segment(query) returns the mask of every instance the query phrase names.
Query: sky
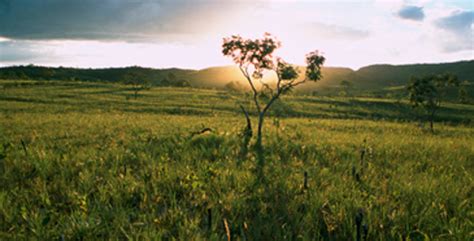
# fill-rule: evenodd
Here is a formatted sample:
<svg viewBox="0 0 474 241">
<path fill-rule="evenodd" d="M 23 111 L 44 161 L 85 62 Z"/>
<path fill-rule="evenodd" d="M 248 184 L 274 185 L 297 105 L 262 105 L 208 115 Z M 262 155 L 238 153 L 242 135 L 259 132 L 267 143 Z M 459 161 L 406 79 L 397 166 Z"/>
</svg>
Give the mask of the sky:
<svg viewBox="0 0 474 241">
<path fill-rule="evenodd" d="M 397 64 L 450 62 L 474 59 L 474 1 L 467 0 L 264 0 L 44 0 L 0 0 L 0 66 L 32 64 L 50 66 L 87 67 L 107 67 L 138 66 L 158 68 L 168 68 L 172 67 L 196 69 L 233 63 L 221 53 L 222 38 L 236 34 L 250 38 L 260 38 L 267 31 L 282 41 L 282 46 L 276 53 L 288 62 L 296 64 L 304 64 L 304 54 L 314 50 L 320 50 L 327 59 L 326 65 L 348 67 L 355 69 L 372 64 Z"/>
</svg>

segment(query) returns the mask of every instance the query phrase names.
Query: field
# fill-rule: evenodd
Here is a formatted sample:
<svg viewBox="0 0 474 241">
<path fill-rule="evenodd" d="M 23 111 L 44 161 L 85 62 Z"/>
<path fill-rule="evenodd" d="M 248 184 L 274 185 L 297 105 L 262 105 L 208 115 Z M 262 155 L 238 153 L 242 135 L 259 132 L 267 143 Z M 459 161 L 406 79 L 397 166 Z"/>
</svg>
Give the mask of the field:
<svg viewBox="0 0 474 241">
<path fill-rule="evenodd" d="M 137 99 L 126 86 L 100 83 L 41 81 L 2 81 L 0 91 L 0 239 L 5 240 L 96 240 L 225 240 L 229 237 L 233 240 L 356 240 L 356 221 L 361 221 L 364 240 L 472 240 L 474 236 L 474 106 L 449 103 L 443 105 L 433 134 L 419 123 L 420 113 L 411 109 L 405 100 L 366 98 L 335 98 L 312 96 L 287 96 L 277 104 L 265 123 L 264 144 L 266 148 L 265 181 L 256 181 L 254 171 L 256 161 L 252 150 L 245 154 L 241 134 L 246 122 L 238 104 L 250 107 L 249 96 L 240 93 L 184 88 L 154 88 L 140 92 Z M 192 135 L 205 128 L 212 128 L 211 132 Z"/>
</svg>

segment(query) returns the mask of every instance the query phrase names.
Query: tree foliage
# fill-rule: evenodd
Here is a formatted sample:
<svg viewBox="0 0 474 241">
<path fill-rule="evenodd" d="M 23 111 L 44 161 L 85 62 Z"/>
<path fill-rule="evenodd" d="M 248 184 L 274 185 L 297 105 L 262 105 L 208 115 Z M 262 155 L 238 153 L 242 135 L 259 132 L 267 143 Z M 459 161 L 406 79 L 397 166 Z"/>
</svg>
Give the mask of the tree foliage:
<svg viewBox="0 0 474 241">
<path fill-rule="evenodd" d="M 467 89 L 467 87 L 469 84 L 469 82 L 468 81 L 464 81 L 460 86 L 458 93 L 458 97 L 460 102 L 464 104 L 470 103 L 469 102 L 469 97 Z"/>
<path fill-rule="evenodd" d="M 349 95 L 349 91 L 351 90 L 353 86 L 352 82 L 351 82 L 347 80 L 344 80 L 340 82 L 340 85 L 342 89 L 340 93 L 340 95 L 344 96 Z"/>
<path fill-rule="evenodd" d="M 149 79 L 144 75 L 139 72 L 130 72 L 125 75 L 124 76 L 122 82 L 127 85 L 131 86 L 134 92 L 134 97 L 136 100 L 138 96 L 138 92 L 143 90 L 149 88 Z"/>
<path fill-rule="evenodd" d="M 0 79 L 16 79 L 47 80 L 82 81 L 101 82 L 122 83 L 128 78 L 130 74 L 134 75 L 138 75 L 147 80 L 150 86 L 161 86 L 184 87 L 191 86 L 188 77 L 196 71 L 192 70 L 171 68 L 169 69 L 158 69 L 146 68 L 135 66 L 119 68 L 87 69 L 60 67 L 45 67 L 30 65 L 26 66 L 22 66 L 0 67 Z"/>
<path fill-rule="evenodd" d="M 453 86 L 459 86 L 459 82 L 457 76 L 447 73 L 445 74 L 432 75 L 428 75 L 421 77 L 412 77 L 408 86 L 407 87 L 409 94 L 409 100 L 413 107 L 421 107 L 427 112 L 430 123 L 430 127 L 431 131 L 434 131 L 433 124 L 436 114 L 438 110 L 441 106 L 442 101 L 446 94 L 447 88 Z"/>
</svg>

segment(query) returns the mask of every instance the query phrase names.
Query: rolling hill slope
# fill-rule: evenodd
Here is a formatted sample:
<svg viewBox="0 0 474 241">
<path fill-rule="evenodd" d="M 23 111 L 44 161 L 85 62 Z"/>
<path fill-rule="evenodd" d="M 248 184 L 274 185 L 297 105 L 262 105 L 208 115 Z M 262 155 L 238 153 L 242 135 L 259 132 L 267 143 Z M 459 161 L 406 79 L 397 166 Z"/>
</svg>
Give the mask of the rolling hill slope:
<svg viewBox="0 0 474 241">
<path fill-rule="evenodd" d="M 405 85 L 411 76 L 441 73 L 449 72 L 457 75 L 460 80 L 466 80 L 470 82 L 474 82 L 474 60 L 469 61 L 464 61 L 452 63 L 432 64 L 395 65 L 373 65 L 361 68 L 350 75 L 348 78 L 362 88 L 381 88 L 395 86 Z"/>
<path fill-rule="evenodd" d="M 323 92 L 333 92 L 339 90 L 340 81 L 346 80 L 352 83 L 355 89 L 359 91 L 374 91 L 403 86 L 408 82 L 411 76 L 430 74 L 434 74 L 450 72 L 458 76 L 461 81 L 467 80 L 472 85 L 474 82 L 474 60 L 451 63 L 431 64 L 395 65 L 373 65 L 361 68 L 356 71 L 349 68 L 335 67 L 324 67 L 322 71 L 323 75 L 322 79 L 316 83 L 308 83 L 298 88 L 298 92 L 303 92 L 310 93 L 314 91 Z M 231 82 L 238 82 L 246 87 L 246 81 L 237 67 L 233 66 L 210 67 L 189 74 L 188 77 L 193 86 L 200 86 L 210 88 L 222 88 Z M 304 68 L 300 68 L 300 72 L 304 74 Z"/>
<path fill-rule="evenodd" d="M 128 75 L 132 73 L 146 80 L 153 86 L 185 86 L 190 85 L 197 88 L 212 88 L 221 89 L 226 88 L 230 85 L 246 89 L 247 83 L 237 66 L 224 66 L 212 67 L 200 70 L 191 70 L 175 68 L 165 69 L 157 69 L 137 67 L 114 68 L 100 69 L 57 68 L 33 66 L 17 66 L 0 68 L 0 79 L 26 79 L 100 81 L 109 82 L 122 82 Z M 352 83 L 354 90 L 359 92 L 388 90 L 400 88 L 407 83 L 411 76 L 417 75 L 434 74 L 450 72 L 458 76 L 461 81 L 470 82 L 470 90 L 474 85 L 474 60 L 450 63 L 399 65 L 373 65 L 361 68 L 355 71 L 349 68 L 335 67 L 323 67 L 323 79 L 315 83 L 308 83 L 298 88 L 297 92 L 308 93 L 318 92 L 325 93 L 333 93 L 340 90 L 340 82 L 346 80 Z M 270 74 L 265 81 L 275 77 Z M 300 68 L 300 72 L 304 74 L 304 68 Z"/>
</svg>

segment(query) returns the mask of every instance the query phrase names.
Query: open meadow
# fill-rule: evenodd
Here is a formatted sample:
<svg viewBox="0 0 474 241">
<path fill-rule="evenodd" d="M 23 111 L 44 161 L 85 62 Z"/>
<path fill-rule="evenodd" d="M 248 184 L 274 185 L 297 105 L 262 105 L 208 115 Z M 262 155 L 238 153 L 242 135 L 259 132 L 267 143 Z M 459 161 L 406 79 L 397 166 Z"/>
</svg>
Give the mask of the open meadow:
<svg viewBox="0 0 474 241">
<path fill-rule="evenodd" d="M 358 223 L 364 240 L 472 240 L 474 236 L 474 105 L 444 103 L 437 117 L 434 135 L 418 121 L 420 115 L 410 107 L 406 99 L 288 95 L 275 104 L 264 124 L 263 142 L 265 147 L 264 181 L 255 179 L 256 158 L 252 149 L 246 151 L 242 143 L 245 118 L 239 108 L 240 104 L 252 110 L 250 96 L 237 92 L 184 88 L 161 87 L 140 91 L 136 99 L 129 86 L 94 82 L 0 80 L 0 99 L 0 240 L 204 240 L 266 240 L 356 240 Z M 197 134 L 206 127 L 212 130 Z"/>
</svg>

